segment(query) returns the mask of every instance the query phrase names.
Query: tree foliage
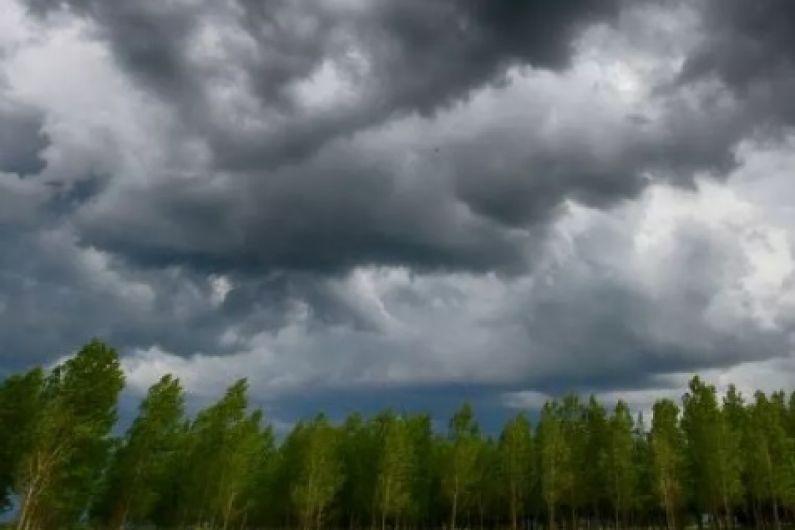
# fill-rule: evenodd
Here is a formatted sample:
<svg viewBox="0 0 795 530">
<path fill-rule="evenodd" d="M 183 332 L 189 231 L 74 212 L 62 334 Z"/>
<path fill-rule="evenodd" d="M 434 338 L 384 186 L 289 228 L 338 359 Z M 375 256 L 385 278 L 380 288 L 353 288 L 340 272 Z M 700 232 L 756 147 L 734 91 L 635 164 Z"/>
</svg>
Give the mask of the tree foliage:
<svg viewBox="0 0 795 530">
<path fill-rule="evenodd" d="M 756 392 L 750 401 L 731 385 L 721 397 L 715 387 L 694 376 L 681 403 L 662 398 L 653 404 L 650 428 L 621 400 L 609 409 L 592 396 L 586 401 L 572 394 L 547 402 L 537 414 L 521 412 L 508 419 L 495 438 L 481 430 L 472 407 L 465 403 L 451 416 L 445 433 L 434 431 L 430 415 L 386 412 L 370 417 L 354 414 L 337 424 L 322 414 L 295 424 L 278 442 L 261 411 L 249 404 L 247 380 L 235 381 L 218 400 L 187 418 L 184 391 L 176 378 L 167 374 L 152 385 L 127 429 L 117 439 L 111 435 L 123 379 L 116 351 L 96 339 L 52 370 L 36 369 L 0 380 L 0 510 L 13 510 L 19 530 L 59 530 L 87 524 L 101 530 L 131 527 L 229 529 L 257 528 L 358 529 L 495 528 L 665 527 L 672 530 L 707 521 L 724 530 L 739 525 L 780 529 L 792 523 L 795 512 L 795 394 Z"/>
</svg>

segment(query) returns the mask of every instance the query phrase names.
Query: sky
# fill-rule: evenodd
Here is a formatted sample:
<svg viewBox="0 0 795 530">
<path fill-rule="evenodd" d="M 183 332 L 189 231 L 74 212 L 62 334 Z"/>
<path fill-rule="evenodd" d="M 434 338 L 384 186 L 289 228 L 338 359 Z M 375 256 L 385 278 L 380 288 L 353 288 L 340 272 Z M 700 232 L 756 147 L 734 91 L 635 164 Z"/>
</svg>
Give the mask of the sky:
<svg viewBox="0 0 795 530">
<path fill-rule="evenodd" d="M 795 387 L 795 4 L 789 0 L 276 0 L 4 0 L 0 9 L 0 375 L 60 361 L 96 335 L 118 348 L 126 375 L 128 409 L 165 372 L 180 376 L 194 409 L 217 397 L 234 379 L 248 377 L 252 397 L 278 428 L 323 408 L 336 418 L 352 410 L 428 410 L 442 419 L 464 399 L 473 403 L 485 424 L 571 391 L 646 410 L 656 397 L 679 397 L 694 372 L 723 388 L 731 381 L 745 392 Z"/>
</svg>

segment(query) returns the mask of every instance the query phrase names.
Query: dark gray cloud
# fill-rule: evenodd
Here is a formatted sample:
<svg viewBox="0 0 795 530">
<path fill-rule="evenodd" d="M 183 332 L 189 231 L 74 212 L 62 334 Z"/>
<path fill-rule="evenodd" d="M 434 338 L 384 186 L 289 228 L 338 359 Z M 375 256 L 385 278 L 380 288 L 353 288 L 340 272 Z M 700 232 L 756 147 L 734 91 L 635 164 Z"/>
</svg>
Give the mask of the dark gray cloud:
<svg viewBox="0 0 795 530">
<path fill-rule="evenodd" d="M 111 200 L 87 207 L 79 219 L 82 237 L 88 242 L 117 251 L 140 262 L 158 266 L 170 263 L 187 263 L 205 270 L 238 270 L 248 273 L 271 270 L 344 271 L 357 265 L 378 264 L 411 264 L 420 268 L 457 268 L 488 269 L 496 263 L 514 267 L 524 262 L 524 250 L 519 243 L 527 242 L 527 236 L 508 234 L 489 220 L 461 210 L 443 186 L 433 184 L 431 175 L 419 175 L 415 184 L 400 182 L 408 176 L 388 166 L 394 162 L 389 157 L 370 161 L 354 144 L 313 159 L 304 164 L 265 174 L 237 175 L 220 188 L 212 181 L 163 181 L 152 187 L 131 190 Z"/>
<path fill-rule="evenodd" d="M 42 150 L 48 145 L 48 139 L 43 130 L 43 114 L 38 110 L 2 97 L 0 92 L 0 172 L 14 173 L 23 175 L 39 173 L 44 167 L 44 161 L 41 155 Z"/>
<path fill-rule="evenodd" d="M 732 147 L 746 134 L 746 114 L 711 102 L 711 94 L 661 95 L 649 102 L 657 116 L 640 118 L 649 109 L 617 106 L 596 87 L 577 88 L 574 97 L 565 95 L 576 83 L 545 86 L 542 73 L 529 80 L 506 73 L 513 65 L 567 72 L 579 34 L 595 23 L 616 21 L 623 12 L 621 2 L 372 2 L 131 3 L 123 5 L 77 0 L 70 2 L 31 2 L 32 11 L 42 14 L 64 7 L 93 21 L 95 31 L 134 80 L 166 102 L 178 118 L 182 136 L 203 142 L 212 158 L 192 179 L 175 179 L 156 165 L 144 184 L 125 184 L 90 203 L 76 216 L 81 242 L 125 255 L 128 259 L 152 266 L 179 264 L 207 271 L 235 270 L 249 272 L 284 270 L 339 272 L 358 265 L 406 265 L 423 269 L 524 271 L 549 222 L 567 198 L 605 208 L 636 195 L 654 180 L 692 186 L 695 171 L 723 171 L 733 163 Z M 510 89 L 501 97 L 514 97 L 517 112 L 478 124 L 478 117 L 465 113 L 474 91 L 498 83 Z M 402 137 L 389 134 L 389 127 L 408 128 Z"/>
<path fill-rule="evenodd" d="M 174 369 L 196 393 L 214 392 L 234 376 L 249 375 L 261 400 L 282 396 L 287 417 L 347 388 L 335 411 L 386 385 L 383 403 L 452 402 L 468 394 L 494 408 L 497 390 L 642 389 L 659 383 L 658 375 L 768 361 L 788 355 L 791 326 L 791 241 L 764 219 L 766 203 L 736 203 L 702 183 L 705 177 L 733 198 L 732 170 L 744 162 L 736 146 L 778 138 L 792 120 L 792 11 L 787 3 L 764 0 L 746 14 L 741 2 L 393 0 L 131 2 L 26 0 L 37 35 L 5 46 L 0 65 L 17 102 L 0 105 L 0 373 L 60 356 L 95 334 L 122 348 L 132 385 L 139 389 L 158 371 Z M 41 89 L 42 63 L 92 80 L 79 89 Z M 671 188 L 690 192 L 659 200 L 654 194 Z M 423 398 L 409 400 L 405 389 L 423 388 Z M 62 57 L 45 45 L 52 40 L 67 50 Z"/>
<path fill-rule="evenodd" d="M 583 104 L 578 93 L 564 113 L 545 110 L 543 100 L 566 97 L 549 92 L 564 85 L 534 90 L 532 81 L 517 81 L 518 86 L 501 96 L 527 108 L 512 114 L 518 123 L 506 130 L 500 117 L 458 130 L 451 129 L 472 116 L 454 111 L 436 116 L 439 131 L 425 118 L 398 119 L 394 129 L 376 129 L 330 144 L 311 156 L 275 170 L 202 174 L 190 179 L 155 178 L 143 184 L 128 185 L 87 205 L 75 218 L 83 242 L 117 252 L 139 263 L 154 266 L 184 264 L 206 271 L 259 272 L 293 270 L 340 273 L 359 265 L 405 265 L 424 270 L 464 270 L 521 273 L 536 260 L 535 249 L 566 199 L 604 208 L 634 197 L 654 181 L 692 187 L 697 171 L 724 171 L 735 163 L 730 149 L 746 131 L 740 112 L 722 113 L 707 102 L 664 102 L 663 117 L 652 123 L 632 121 L 594 94 L 593 104 Z M 581 111 L 592 112 L 591 122 L 578 122 Z M 428 143 L 417 143 L 415 135 L 431 137 Z M 542 102 L 532 102 L 534 92 Z"/>
<path fill-rule="evenodd" d="M 169 344 L 169 348 L 185 353 L 217 347 L 218 321 L 212 316 L 207 294 L 200 292 L 204 283 L 191 281 L 177 272 L 152 274 L 130 272 L 112 259 L 95 251 L 74 248 L 68 234 L 47 231 L 37 232 L 22 230 L 18 226 L 11 230 L 0 230 L 4 250 L 0 259 L 0 359 L 4 370 L 21 368 L 36 363 L 47 362 L 69 353 L 93 336 L 103 337 L 122 348 L 155 342 Z M 183 331 L 192 328 L 191 334 Z"/>
<path fill-rule="evenodd" d="M 716 78 L 726 85 L 743 103 L 753 108 L 753 117 L 759 122 L 792 125 L 795 118 L 795 107 L 791 95 L 795 89 L 795 5 L 785 0 L 763 0 L 750 4 L 740 0 L 718 1 L 701 2 L 703 41 L 683 66 L 682 81 L 687 82 Z"/>
<path fill-rule="evenodd" d="M 771 74 L 791 73 L 795 63 L 795 6 L 786 0 L 762 0 L 751 5 L 740 0 L 714 1 L 701 2 L 703 10 L 702 27 L 706 32 L 701 46 L 689 60 L 684 69 L 685 76 L 696 76 L 708 74 L 715 74 L 728 84 L 740 90 L 749 90 L 754 83 L 770 81 Z"/>
<path fill-rule="evenodd" d="M 249 168 L 276 165 L 305 156 L 328 140 L 378 122 L 399 112 L 419 111 L 427 114 L 464 96 L 483 84 L 499 81 L 508 66 L 522 64 L 558 70 L 569 63 L 573 39 L 586 25 L 616 17 L 621 1 L 551 0 L 484 2 L 478 0 L 342 2 L 290 1 L 286 0 L 177 3 L 148 1 L 120 4 L 89 0 L 29 0 L 28 4 L 34 13 L 45 14 L 65 8 L 94 21 L 99 37 L 108 42 L 119 63 L 137 80 L 173 104 L 191 130 L 210 141 L 219 167 Z M 356 87 L 355 103 L 317 112 L 302 110 L 295 84 L 313 76 L 325 63 L 336 66 L 339 74 Z M 244 109 L 257 119 L 278 124 L 252 133 L 227 115 L 236 109 L 217 108 L 212 91 L 225 84 L 254 98 L 254 104 Z M 201 39 L 206 28 L 220 32 L 211 43 Z M 203 55 L 206 45 L 217 49 Z"/>
</svg>

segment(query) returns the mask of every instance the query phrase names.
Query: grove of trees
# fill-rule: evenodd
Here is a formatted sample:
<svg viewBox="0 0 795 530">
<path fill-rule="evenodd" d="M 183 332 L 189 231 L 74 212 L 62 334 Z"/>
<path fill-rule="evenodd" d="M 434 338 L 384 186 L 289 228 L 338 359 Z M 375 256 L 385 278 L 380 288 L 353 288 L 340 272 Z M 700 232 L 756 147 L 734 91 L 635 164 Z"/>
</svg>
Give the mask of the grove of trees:
<svg viewBox="0 0 795 530">
<path fill-rule="evenodd" d="M 694 376 L 680 404 L 666 398 L 656 401 L 649 425 L 620 401 L 609 410 L 594 397 L 584 400 L 573 394 L 546 403 L 535 421 L 521 412 L 507 422 L 498 437 L 484 434 L 469 404 L 461 405 L 443 429 L 434 429 L 430 416 L 386 411 L 368 418 L 355 414 L 336 424 L 322 414 L 298 423 L 279 441 L 261 413 L 249 405 L 246 380 L 235 381 L 218 401 L 189 418 L 180 381 L 166 374 L 149 389 L 127 431 L 114 437 L 118 398 L 125 382 L 116 351 L 95 339 L 64 363 L 48 371 L 38 368 L 0 381 L 0 511 L 11 512 L 18 530 L 155 528 L 212 529 L 277 528 L 281 529 L 416 530 L 425 528 L 468 529 L 682 528 L 693 525 L 729 530 L 744 527 L 779 529 L 795 522 L 795 393 L 741 395 L 733 386 L 720 396 L 714 387 Z"/>
</svg>

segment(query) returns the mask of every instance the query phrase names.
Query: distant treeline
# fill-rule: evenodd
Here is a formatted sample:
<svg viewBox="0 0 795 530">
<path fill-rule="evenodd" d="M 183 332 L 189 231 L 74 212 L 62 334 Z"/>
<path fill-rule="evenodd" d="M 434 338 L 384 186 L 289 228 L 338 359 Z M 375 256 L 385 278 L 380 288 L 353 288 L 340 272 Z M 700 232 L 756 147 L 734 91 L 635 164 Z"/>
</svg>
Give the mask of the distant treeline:
<svg viewBox="0 0 795 530">
<path fill-rule="evenodd" d="M 246 380 L 236 381 L 218 401 L 190 419 L 185 416 L 183 391 L 178 380 L 167 375 L 151 387 L 127 433 L 118 440 L 110 434 L 117 417 L 117 398 L 125 383 L 116 351 L 94 340 L 73 357 L 48 373 L 39 369 L 5 379 L 0 385 L 0 502 L 6 511 L 16 504 L 17 528 L 24 530 L 68 529 L 80 524 L 103 529 L 131 527 L 198 528 L 392 529 L 666 527 L 672 529 L 694 524 L 729 529 L 736 526 L 780 527 L 795 516 L 795 395 L 757 393 L 748 401 L 731 386 L 724 396 L 695 376 L 680 404 L 663 398 L 655 403 L 649 428 L 621 401 L 609 412 L 595 399 L 582 400 L 574 394 L 545 404 L 535 427 L 521 413 L 506 423 L 498 438 L 483 435 L 469 406 L 464 404 L 449 421 L 447 433 L 434 432 L 428 414 L 408 415 L 387 411 L 368 419 L 354 414 L 337 426 L 321 415 L 298 423 L 279 445 L 259 410 L 249 411 Z"/>
</svg>

